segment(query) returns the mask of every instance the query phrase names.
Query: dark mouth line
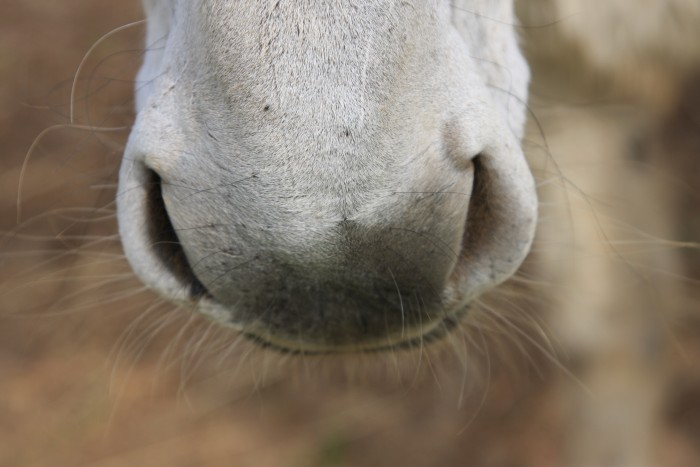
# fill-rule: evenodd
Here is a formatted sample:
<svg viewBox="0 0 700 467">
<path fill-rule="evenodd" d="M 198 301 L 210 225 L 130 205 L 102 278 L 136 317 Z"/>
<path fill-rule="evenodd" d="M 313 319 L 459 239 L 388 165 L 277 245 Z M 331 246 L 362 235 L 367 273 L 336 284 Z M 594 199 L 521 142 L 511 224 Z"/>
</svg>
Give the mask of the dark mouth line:
<svg viewBox="0 0 700 467">
<path fill-rule="evenodd" d="M 363 354 L 373 354 L 391 351 L 405 351 L 414 350 L 421 346 L 439 341 L 448 335 L 459 326 L 462 316 L 468 312 L 469 306 L 465 308 L 453 316 L 445 317 L 439 324 L 426 334 L 399 342 L 392 344 L 381 345 L 374 347 L 363 348 L 359 347 L 355 350 L 334 350 L 331 348 L 327 350 L 319 350 L 296 348 L 291 348 L 269 341 L 258 335 L 247 332 L 240 332 L 243 336 L 262 348 L 267 350 L 271 350 L 285 355 L 296 356 L 322 356 L 348 354 L 354 353 Z"/>
</svg>

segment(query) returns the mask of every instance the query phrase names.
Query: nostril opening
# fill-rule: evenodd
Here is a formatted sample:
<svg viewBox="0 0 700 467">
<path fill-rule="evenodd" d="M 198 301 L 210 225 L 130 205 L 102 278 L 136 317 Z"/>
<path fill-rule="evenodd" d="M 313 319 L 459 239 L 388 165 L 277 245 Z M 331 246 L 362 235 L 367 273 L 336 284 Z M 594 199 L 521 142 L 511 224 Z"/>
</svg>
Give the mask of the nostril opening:
<svg viewBox="0 0 700 467">
<path fill-rule="evenodd" d="M 471 289 L 473 294 L 478 294 L 502 282 L 515 273 L 529 251 L 534 235 L 535 224 L 537 217 L 537 206 L 534 184 L 520 152 L 504 147 L 495 147 L 483 152 L 473 159 L 474 172 L 472 190 L 462 246 L 462 260 L 463 287 Z"/>
<path fill-rule="evenodd" d="M 493 217 L 490 212 L 491 211 L 489 195 L 489 176 L 488 172 L 484 167 L 481 154 L 472 159 L 473 171 L 473 182 L 471 195 L 469 203 L 467 222 L 462 242 L 463 252 L 466 256 L 474 256 L 479 250 L 478 246 L 493 227 Z"/>
<path fill-rule="evenodd" d="M 147 188 L 146 205 L 146 214 L 148 221 L 146 231 L 148 243 L 162 265 L 176 277 L 182 284 L 189 284 L 189 297 L 196 299 L 207 295 L 206 287 L 201 283 L 194 273 L 181 245 L 180 241 L 168 215 L 162 193 L 162 179 L 154 170 L 148 169 L 146 184 Z"/>
</svg>

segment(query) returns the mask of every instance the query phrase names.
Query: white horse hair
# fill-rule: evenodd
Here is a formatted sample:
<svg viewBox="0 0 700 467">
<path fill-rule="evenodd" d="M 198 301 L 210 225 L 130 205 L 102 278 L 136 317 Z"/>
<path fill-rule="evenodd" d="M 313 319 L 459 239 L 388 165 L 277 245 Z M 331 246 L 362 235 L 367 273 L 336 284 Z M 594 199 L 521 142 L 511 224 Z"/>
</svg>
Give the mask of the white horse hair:
<svg viewBox="0 0 700 467">
<path fill-rule="evenodd" d="M 359 1 L 265 0 L 223 1 L 145 0 L 149 46 L 138 79 L 137 118 L 125 152 L 119 181 L 118 216 L 124 249 L 131 265 L 145 283 L 174 302 L 189 303 L 222 324 L 232 326 L 260 343 L 291 352 L 331 352 L 406 347 L 443 334 L 467 312 L 471 301 L 513 274 L 529 251 L 538 213 L 533 180 L 520 148 L 529 74 L 516 40 L 512 0 L 365 0 Z"/>
</svg>

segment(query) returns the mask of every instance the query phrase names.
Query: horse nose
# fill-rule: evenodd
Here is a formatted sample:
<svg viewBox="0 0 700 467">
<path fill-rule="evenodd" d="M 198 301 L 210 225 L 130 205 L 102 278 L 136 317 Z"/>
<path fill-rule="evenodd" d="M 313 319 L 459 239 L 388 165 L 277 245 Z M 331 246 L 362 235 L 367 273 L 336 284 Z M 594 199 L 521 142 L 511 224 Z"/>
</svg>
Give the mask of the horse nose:
<svg viewBox="0 0 700 467">
<path fill-rule="evenodd" d="M 258 174 L 254 180 L 221 178 L 209 191 L 161 180 L 138 155 L 128 159 L 123 167 L 119 203 L 122 236 L 128 259 L 145 282 L 173 300 L 196 302 L 199 310 L 261 342 L 290 351 L 331 351 L 375 349 L 421 341 L 449 329 L 476 296 L 508 278 L 524 259 L 533 238 L 537 207 L 533 181 L 517 143 L 506 140 L 476 146 L 462 140 L 466 131 L 456 131 L 444 138 L 445 143 L 398 167 L 394 172 L 381 173 L 381 185 L 390 187 L 372 193 L 340 192 L 339 200 L 328 200 L 328 193 L 305 193 L 301 196 L 281 196 L 272 174 Z M 218 186 L 233 190 L 219 193 Z"/>
</svg>

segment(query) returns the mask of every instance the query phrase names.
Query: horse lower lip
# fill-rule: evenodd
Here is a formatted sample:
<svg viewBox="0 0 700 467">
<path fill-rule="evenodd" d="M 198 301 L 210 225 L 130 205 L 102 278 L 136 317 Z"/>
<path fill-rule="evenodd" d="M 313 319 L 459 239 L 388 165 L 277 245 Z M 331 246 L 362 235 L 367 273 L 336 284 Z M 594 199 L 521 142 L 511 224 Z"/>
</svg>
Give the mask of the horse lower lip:
<svg viewBox="0 0 700 467">
<path fill-rule="evenodd" d="M 445 337 L 458 327 L 462 315 L 467 313 L 467 308 L 453 316 L 443 318 L 432 324 L 427 332 L 406 338 L 394 340 L 390 338 L 372 343 L 363 344 L 334 346 L 330 345 L 315 345 L 303 342 L 298 342 L 282 339 L 277 339 L 271 336 L 263 337 L 259 334 L 248 332 L 242 332 L 243 336 L 263 348 L 291 355 L 327 355 L 349 353 L 368 353 L 403 350 L 409 350 L 421 347 L 439 340 Z"/>
</svg>

